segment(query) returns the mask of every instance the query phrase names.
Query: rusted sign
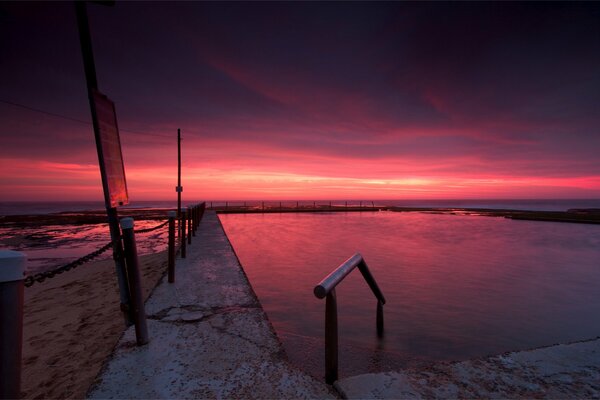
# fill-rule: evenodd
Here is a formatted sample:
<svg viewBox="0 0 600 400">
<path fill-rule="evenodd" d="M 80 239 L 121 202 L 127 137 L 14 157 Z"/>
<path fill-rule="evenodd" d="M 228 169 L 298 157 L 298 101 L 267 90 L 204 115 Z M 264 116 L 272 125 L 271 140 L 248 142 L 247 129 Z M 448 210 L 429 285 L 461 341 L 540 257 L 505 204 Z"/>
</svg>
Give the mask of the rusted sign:
<svg viewBox="0 0 600 400">
<path fill-rule="evenodd" d="M 111 207 L 115 207 L 128 204 L 129 202 L 119 134 L 114 103 L 108 97 L 94 89 L 93 96 L 96 115 L 98 124 L 102 155 L 100 159 L 100 166 L 106 178 Z"/>
</svg>

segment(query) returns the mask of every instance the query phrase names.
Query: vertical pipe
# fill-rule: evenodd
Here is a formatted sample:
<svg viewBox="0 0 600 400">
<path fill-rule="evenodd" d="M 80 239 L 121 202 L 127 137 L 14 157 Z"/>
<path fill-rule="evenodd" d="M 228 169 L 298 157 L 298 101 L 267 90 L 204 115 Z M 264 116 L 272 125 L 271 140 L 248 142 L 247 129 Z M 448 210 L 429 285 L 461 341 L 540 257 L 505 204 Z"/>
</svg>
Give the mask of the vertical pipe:
<svg viewBox="0 0 600 400">
<path fill-rule="evenodd" d="M 325 378 L 327 384 L 331 384 L 338 379 L 338 337 L 337 314 L 337 305 L 335 289 L 333 289 L 327 294 L 326 301 L 325 324 Z"/>
<path fill-rule="evenodd" d="M 380 300 L 378 300 L 377 303 L 377 314 L 376 318 L 377 330 L 377 335 L 379 338 L 383 337 L 384 328 L 383 307 L 383 306 Z"/>
<path fill-rule="evenodd" d="M 168 282 L 173 283 L 175 279 L 175 219 L 177 215 L 177 211 L 169 211 L 168 214 L 168 269 Z"/>
<path fill-rule="evenodd" d="M 181 216 L 180 220 L 181 230 L 181 256 L 182 258 L 186 258 L 186 221 L 187 207 L 186 209 L 185 207 L 181 209 Z"/>
<path fill-rule="evenodd" d="M 139 264 L 134 231 L 134 222 L 133 218 L 124 218 L 120 221 L 123 234 L 123 239 L 129 284 L 131 296 L 131 305 L 132 315 L 135 326 L 137 345 L 140 346 L 148 343 L 148 333 L 143 298 L 139 268 Z"/>
<path fill-rule="evenodd" d="M 0 253 L 0 399 L 16 399 L 20 397 L 23 324 L 24 274 L 26 261 L 26 256 L 22 253 L 3 249 Z"/>
</svg>

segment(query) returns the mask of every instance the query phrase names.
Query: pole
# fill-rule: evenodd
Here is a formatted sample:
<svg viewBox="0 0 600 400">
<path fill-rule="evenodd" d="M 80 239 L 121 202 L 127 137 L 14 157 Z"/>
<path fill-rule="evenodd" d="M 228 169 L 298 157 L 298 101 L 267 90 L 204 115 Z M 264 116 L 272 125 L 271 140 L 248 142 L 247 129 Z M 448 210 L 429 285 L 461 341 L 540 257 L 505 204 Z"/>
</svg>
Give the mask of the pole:
<svg viewBox="0 0 600 400">
<path fill-rule="evenodd" d="M 169 211 L 168 214 L 168 251 L 168 282 L 173 283 L 175 279 L 175 224 L 175 219 L 177 215 L 177 211 Z"/>
<path fill-rule="evenodd" d="M 15 399 L 20 398 L 23 326 L 24 280 L 26 257 L 23 253 L 14 251 L 2 250 L 0 254 L 0 399 Z"/>
<path fill-rule="evenodd" d="M 178 142 L 177 140 L 178 154 L 178 185 L 176 189 L 177 193 L 178 193 L 177 210 L 177 217 L 180 218 L 181 216 L 181 194 L 183 189 L 181 185 L 181 136 L 180 129 L 178 129 L 177 131 L 178 137 L 177 135 Z"/>
<path fill-rule="evenodd" d="M 338 336 L 337 313 L 337 303 L 335 289 L 333 289 L 327 294 L 326 301 L 325 326 L 325 375 L 326 383 L 332 385 L 338 378 Z"/>
<path fill-rule="evenodd" d="M 139 346 L 149 343 L 146 317 L 143 298 L 137 251 L 134 230 L 134 219 L 129 217 L 121 219 L 121 224 L 123 235 L 123 239 L 125 251 L 125 256 L 129 281 L 131 297 L 131 307 L 132 315 L 135 325 L 136 339 L 138 347 Z"/>
<path fill-rule="evenodd" d="M 123 312 L 126 326 L 130 326 L 132 322 L 129 308 L 130 296 L 125 268 L 125 262 L 120 237 L 120 233 L 117 209 L 111 206 L 108 184 L 108 180 L 103 165 L 103 157 L 99 125 L 96 113 L 95 104 L 93 97 L 93 92 L 98 89 L 92 45 L 86 8 L 86 3 L 83 1 L 76 1 L 75 3 L 79 34 L 83 60 L 88 94 L 98 157 L 100 166 L 102 184 L 104 193 L 104 197 L 111 239 L 113 243 L 113 256 L 120 294 L 121 311 Z"/>
<path fill-rule="evenodd" d="M 181 211 L 180 223 L 181 229 L 181 239 L 180 243 L 181 247 L 181 258 L 186 258 L 186 214 L 187 210 L 184 206 Z"/>
<path fill-rule="evenodd" d="M 192 241 L 193 232 L 192 227 L 192 210 L 194 210 L 190 207 L 188 207 L 187 210 L 187 221 L 188 227 L 187 231 L 188 235 L 187 237 L 188 241 L 188 245 L 191 245 Z"/>
</svg>

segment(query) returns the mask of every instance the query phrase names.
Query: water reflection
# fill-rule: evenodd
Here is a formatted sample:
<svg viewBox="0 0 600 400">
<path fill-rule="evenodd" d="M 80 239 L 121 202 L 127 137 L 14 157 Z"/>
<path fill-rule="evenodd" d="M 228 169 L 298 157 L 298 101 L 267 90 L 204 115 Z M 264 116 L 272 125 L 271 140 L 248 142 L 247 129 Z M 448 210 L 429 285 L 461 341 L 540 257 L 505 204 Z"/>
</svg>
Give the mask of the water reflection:
<svg viewBox="0 0 600 400">
<path fill-rule="evenodd" d="M 325 303 L 312 295 L 314 285 L 356 251 L 361 252 L 386 297 L 387 303 L 384 307 L 386 329 L 384 341 L 377 341 L 375 326 L 376 301 L 357 270 L 337 288 L 340 342 L 355 354 L 342 354 L 342 373 L 364 373 L 368 369 L 394 367 L 407 362 L 426 362 L 434 360 L 458 360 L 600 336 L 600 297 L 597 291 L 600 281 L 600 228 L 592 225 L 520 221 L 488 217 L 381 212 L 375 213 L 220 215 L 221 220 L 253 286 L 292 359 L 304 365 L 320 366 Z"/>
<path fill-rule="evenodd" d="M 109 229 L 107 224 L 89 224 L 85 225 L 57 225 L 24 227 L 0 226 L 0 244 L 1 248 L 24 252 L 28 258 L 26 272 L 29 274 L 43 271 L 67 263 L 98 249 L 110 241 Z M 156 231 L 142 234 L 136 234 L 136 242 L 139 255 L 166 250 L 167 232 L 166 227 Z M 162 221 L 146 220 L 140 220 L 135 222 L 136 229 L 145 229 L 158 225 Z M 96 258 L 99 260 L 112 257 L 111 252 L 109 251 Z"/>
</svg>

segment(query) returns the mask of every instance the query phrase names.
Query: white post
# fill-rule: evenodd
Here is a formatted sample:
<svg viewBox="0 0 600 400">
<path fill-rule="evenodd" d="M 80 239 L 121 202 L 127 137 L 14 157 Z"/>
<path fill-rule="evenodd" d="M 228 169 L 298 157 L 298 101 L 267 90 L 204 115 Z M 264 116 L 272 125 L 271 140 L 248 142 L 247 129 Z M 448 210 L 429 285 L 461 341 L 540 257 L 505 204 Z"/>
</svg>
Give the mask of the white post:
<svg viewBox="0 0 600 400">
<path fill-rule="evenodd" d="M 26 256 L 22 253 L 14 251 L 0 250 L 0 399 L 9 399 L 20 398 L 23 325 L 23 311 L 24 279 Z"/>
</svg>

